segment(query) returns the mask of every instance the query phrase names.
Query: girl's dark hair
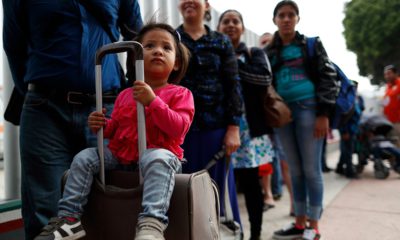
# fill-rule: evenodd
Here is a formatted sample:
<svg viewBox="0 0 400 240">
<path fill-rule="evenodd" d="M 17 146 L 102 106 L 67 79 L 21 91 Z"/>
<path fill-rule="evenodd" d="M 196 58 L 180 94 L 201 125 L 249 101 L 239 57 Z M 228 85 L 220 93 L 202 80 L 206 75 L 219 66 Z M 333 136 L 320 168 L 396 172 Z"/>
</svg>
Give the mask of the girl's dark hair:
<svg viewBox="0 0 400 240">
<path fill-rule="evenodd" d="M 299 10 L 298 6 L 294 1 L 290 0 L 283 0 L 279 2 L 276 6 L 273 12 L 273 17 L 275 18 L 280 8 L 287 5 L 291 6 L 295 11 L 298 16 L 299 14 Z"/>
<path fill-rule="evenodd" d="M 178 70 L 171 72 L 168 79 L 168 83 L 178 84 L 183 77 L 186 73 L 189 64 L 190 56 L 190 52 L 181 41 L 181 37 L 179 33 L 171 26 L 167 24 L 163 23 L 150 22 L 144 26 L 138 33 L 134 40 L 142 43 L 144 36 L 149 32 L 153 30 L 157 30 L 158 29 L 166 31 L 172 35 L 175 41 L 176 55 L 176 60 L 180 66 Z M 133 61 L 133 59 L 130 60 Z M 135 75 L 130 75 L 133 76 Z"/>
<path fill-rule="evenodd" d="M 238 15 L 243 27 L 244 28 L 245 28 L 244 25 L 243 17 L 241 13 L 238 11 L 233 9 L 229 9 L 225 11 L 220 15 L 218 22 L 217 29 L 218 29 L 224 16 L 228 13 L 233 12 L 237 14 Z"/>
</svg>

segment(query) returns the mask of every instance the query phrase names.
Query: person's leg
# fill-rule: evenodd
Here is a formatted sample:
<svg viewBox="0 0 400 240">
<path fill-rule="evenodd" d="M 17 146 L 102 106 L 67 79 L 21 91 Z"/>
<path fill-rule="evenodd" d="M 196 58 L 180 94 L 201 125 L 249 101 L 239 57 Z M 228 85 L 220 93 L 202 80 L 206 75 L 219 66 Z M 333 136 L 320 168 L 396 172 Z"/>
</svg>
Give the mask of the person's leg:
<svg viewBox="0 0 400 240">
<path fill-rule="evenodd" d="M 305 181 L 305 177 L 303 172 L 301 160 L 300 155 L 295 136 L 295 123 L 292 123 L 282 128 L 278 131 L 282 144 L 284 150 L 287 157 L 287 160 L 289 167 L 294 198 L 294 208 L 296 216 L 306 216 L 307 212 L 307 208 L 306 205 L 307 199 Z M 303 225 L 306 223 L 304 221 Z"/>
<path fill-rule="evenodd" d="M 235 174 L 236 178 L 243 188 L 243 192 L 245 199 L 245 204 L 249 215 L 250 229 L 251 239 L 256 239 L 260 236 L 261 232 L 262 225 L 263 205 L 263 199 L 261 187 L 259 180 L 258 171 L 258 167 L 256 168 L 245 168 L 235 169 Z"/>
<path fill-rule="evenodd" d="M 65 185 L 62 199 L 59 202 L 59 208 L 58 217 L 71 217 L 79 219 L 83 213 L 84 207 L 87 203 L 94 177 L 100 170 L 100 160 L 97 148 L 87 148 L 78 153 L 74 158 L 70 168 L 69 174 Z M 104 166 L 106 170 L 111 170 L 116 168 L 119 164 L 118 160 L 113 156 L 110 150 L 106 147 L 104 147 Z"/>
<path fill-rule="evenodd" d="M 71 122 L 73 122 L 73 113 L 67 104 L 61 104 L 52 102 L 51 100 L 33 92 L 26 93 L 26 99 L 21 118 L 20 133 L 21 175 L 21 186 L 22 214 L 24 222 L 25 234 L 26 239 L 32 239 L 39 234 L 43 226 L 47 224 L 50 218 L 57 215 L 58 207 L 58 202 L 61 196 L 61 179 L 64 173 L 69 167 L 76 152 L 73 151 L 77 145 L 84 145 L 82 139 L 74 138 L 74 133 L 71 129 Z"/>
<path fill-rule="evenodd" d="M 143 177 L 143 191 L 142 206 L 143 210 L 139 215 L 136 230 L 135 240 L 160 239 L 164 239 L 163 235 L 168 223 L 167 212 L 169 208 L 171 198 L 175 184 L 175 174 L 181 171 L 181 164 L 178 158 L 171 152 L 165 149 L 156 149 L 154 148 L 145 150 L 139 162 L 139 166 Z"/>
<path fill-rule="evenodd" d="M 88 197 L 93 181 L 93 176 L 99 172 L 100 168 L 100 162 L 97 148 L 87 148 L 78 153 L 74 158 L 65 185 L 62 199 L 59 202 L 59 210 L 58 215 L 51 218 L 47 226 L 43 228 L 41 233 L 36 239 L 59 239 L 60 235 L 64 239 L 78 239 L 86 235 L 80 220 L 82 213 L 83 215 L 84 207 L 88 201 Z M 106 147 L 104 150 L 104 157 L 105 169 L 109 170 L 114 169 L 119 165 L 118 161 Z"/>
<path fill-rule="evenodd" d="M 192 173 L 198 171 L 203 170 L 215 154 L 219 152 L 222 148 L 222 145 L 226 130 L 224 129 L 216 129 L 218 130 L 206 131 L 189 131 L 185 138 L 185 142 L 182 146 L 185 152 L 186 163 L 182 164 L 183 173 Z M 226 160 L 221 160 L 212 167 L 208 171 L 212 179 L 215 180 L 220 191 L 220 203 L 224 202 L 224 195 L 225 187 L 226 165 Z M 241 224 L 238 205 L 237 201 L 236 186 L 234 178 L 233 167 L 231 163 L 229 163 L 229 175 L 228 180 L 229 194 L 233 212 L 234 220 Z M 225 209 L 221 203 L 221 215 L 225 216 Z"/>
<path fill-rule="evenodd" d="M 181 170 L 181 164 L 178 158 L 170 151 L 163 149 L 147 149 L 143 154 L 139 162 L 140 169 L 143 176 L 143 198 L 142 202 L 143 212 L 139 214 L 139 219 L 146 217 L 152 217 L 158 219 L 165 224 L 168 224 L 168 218 L 166 214 L 169 207 L 170 198 L 171 198 L 175 183 L 175 173 L 179 173 Z"/>
<path fill-rule="evenodd" d="M 300 109 L 298 114 L 298 118 L 296 118 L 296 140 L 300 155 L 301 160 L 301 166 L 304 176 L 306 193 L 308 198 L 308 210 L 307 215 L 310 221 L 310 227 L 318 230 L 318 222 L 322 214 L 323 188 L 323 180 L 321 162 L 321 158 L 323 139 L 316 139 L 314 136 L 314 130 L 316 117 L 315 110 L 315 104 L 305 101 L 300 104 Z M 305 220 L 304 217 L 301 222 Z"/>
<path fill-rule="evenodd" d="M 271 184 L 272 174 L 272 166 L 270 163 L 269 165 L 271 169 L 271 173 L 268 174 L 262 177 L 262 184 L 264 191 L 264 211 L 268 210 L 271 208 L 275 207 L 275 203 L 271 189 Z"/>
<path fill-rule="evenodd" d="M 346 145 L 345 140 L 341 137 L 340 141 L 339 144 L 340 142 L 339 148 L 340 146 L 340 155 L 339 160 L 336 167 L 335 172 L 342 175 L 344 174 L 345 165 L 346 151 Z"/>
<path fill-rule="evenodd" d="M 292 187 L 289 170 L 289 168 L 288 164 L 286 160 L 287 158 L 282 146 L 282 144 L 278 134 L 275 134 L 273 139 L 276 152 L 276 156 L 278 157 L 280 166 L 280 177 L 283 181 L 283 182 L 286 186 L 287 187 L 290 199 L 290 216 L 294 216 L 294 203 Z"/>
<path fill-rule="evenodd" d="M 295 223 L 293 223 L 289 226 L 285 227 L 280 230 L 274 232 L 274 239 L 294 239 L 301 238 L 304 232 L 305 226 L 306 228 L 307 204 L 306 206 L 307 200 L 305 179 L 302 167 L 300 155 L 295 136 L 296 114 L 296 110 L 291 108 L 294 121 L 283 127 L 277 130 L 279 137 L 286 155 L 287 162 L 289 166 L 290 174 L 290 179 L 292 184 L 293 192 L 293 198 L 294 214 L 296 218 Z"/>
<path fill-rule="evenodd" d="M 282 174 L 281 165 L 278 152 L 276 149 L 275 153 L 276 153 L 272 163 L 273 168 L 273 172 L 271 176 L 271 189 L 274 201 L 275 200 L 279 200 L 282 195 Z"/>
<path fill-rule="evenodd" d="M 288 192 L 290 196 L 290 216 L 294 216 L 294 204 L 293 191 L 292 187 L 291 180 L 288 163 L 287 162 L 286 160 L 281 159 L 280 164 L 281 162 L 281 167 L 283 180 L 288 190 Z"/>
<path fill-rule="evenodd" d="M 331 168 L 329 168 L 326 161 L 327 161 L 326 153 L 327 143 L 327 139 L 326 136 L 323 140 L 323 144 L 322 148 L 321 159 L 322 171 L 326 173 L 331 171 Z"/>
<path fill-rule="evenodd" d="M 355 168 L 353 164 L 352 158 L 354 149 L 354 137 L 350 135 L 349 138 L 349 139 L 344 140 L 344 152 L 345 150 L 343 161 L 344 161 L 345 169 L 345 173 L 346 177 L 351 178 L 357 178 L 358 176 L 356 172 Z"/>
</svg>

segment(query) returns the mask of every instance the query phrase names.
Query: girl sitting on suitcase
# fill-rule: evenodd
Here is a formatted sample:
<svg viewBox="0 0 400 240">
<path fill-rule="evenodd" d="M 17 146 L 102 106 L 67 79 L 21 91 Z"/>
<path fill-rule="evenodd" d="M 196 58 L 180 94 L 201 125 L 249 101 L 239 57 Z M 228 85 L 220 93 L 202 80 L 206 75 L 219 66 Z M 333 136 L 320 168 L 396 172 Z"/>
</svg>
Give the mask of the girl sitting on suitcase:
<svg viewBox="0 0 400 240">
<path fill-rule="evenodd" d="M 148 148 L 140 158 L 139 165 L 143 178 L 143 197 L 142 202 L 143 212 L 139 215 L 135 240 L 158 239 L 164 239 L 163 233 L 168 223 L 167 211 L 175 183 L 174 174 L 181 171 L 181 165 L 180 161 L 183 157 L 183 150 L 180 146 L 191 124 L 194 114 L 194 102 L 192 94 L 189 90 L 181 86 L 176 85 L 184 75 L 188 65 L 189 57 L 189 52 L 180 41 L 180 36 L 170 25 L 159 23 L 148 23 L 138 34 L 137 39 L 143 46 L 145 82 L 135 81 L 133 87 L 123 90 L 116 99 L 115 106 L 110 118 L 105 117 L 105 108 L 102 112 L 92 112 L 88 118 L 88 125 L 95 134 L 100 128 L 104 127 L 104 136 L 109 139 L 109 144 L 104 150 L 105 169 L 109 170 L 114 169 L 120 165 L 129 165 L 138 161 L 138 149 L 136 100 L 145 106 L 147 133 L 147 142 Z M 52 218 L 35 240 L 60 239 L 78 239 L 86 235 L 81 223 L 80 218 L 83 212 L 93 180 L 93 175 L 99 173 L 100 162 L 97 148 L 87 148 L 76 155 L 73 160 L 63 194 L 63 198 L 59 202 L 58 217 Z"/>
</svg>

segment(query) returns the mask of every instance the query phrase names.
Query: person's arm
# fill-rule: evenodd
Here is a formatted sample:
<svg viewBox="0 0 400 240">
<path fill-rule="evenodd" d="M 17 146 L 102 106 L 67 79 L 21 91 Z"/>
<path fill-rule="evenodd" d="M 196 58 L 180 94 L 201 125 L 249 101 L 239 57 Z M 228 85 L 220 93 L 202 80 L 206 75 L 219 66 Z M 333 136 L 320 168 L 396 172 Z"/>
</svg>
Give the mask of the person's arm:
<svg viewBox="0 0 400 240">
<path fill-rule="evenodd" d="M 119 113 L 118 112 L 121 106 L 121 94 L 120 94 L 115 101 L 112 113 L 111 114 L 111 118 L 105 118 L 105 123 L 103 131 L 104 137 L 105 138 L 111 139 L 113 137 L 116 130 L 119 126 L 119 123 L 114 119 L 116 119 L 114 116 Z"/>
<path fill-rule="evenodd" d="M 147 108 L 149 114 L 151 114 L 154 123 L 161 131 L 165 133 L 170 137 L 174 139 L 178 139 L 185 135 L 188 131 L 192 122 L 194 115 L 194 100 L 192 94 L 189 90 L 185 89 L 184 90 L 177 92 L 171 102 L 167 104 L 159 97 L 156 97 L 150 104 Z"/>
<path fill-rule="evenodd" d="M 10 68 L 14 83 L 16 87 L 21 93 L 25 92 L 27 87 L 24 81 L 24 77 L 26 73 L 26 65 L 28 57 L 28 42 L 27 35 L 28 31 L 26 25 L 26 14 L 22 13 L 24 8 L 20 0 L 15 0 L 11 1 L 7 0 L 3 0 L 4 17 L 3 28 L 3 44 Z"/>
<path fill-rule="evenodd" d="M 228 37 L 224 35 L 223 38 L 223 43 L 225 46 L 224 52 L 221 55 L 221 62 L 220 77 L 223 84 L 226 98 L 225 103 L 226 114 L 228 125 L 233 125 L 238 126 L 240 117 L 243 112 L 243 99 L 241 93 L 240 79 L 238 72 L 238 65 L 233 46 L 232 45 Z"/>
<path fill-rule="evenodd" d="M 239 122 L 240 118 L 243 113 L 244 107 L 243 99 L 241 93 L 241 88 L 239 80 L 237 60 L 235 54 L 234 49 L 228 37 L 224 35 L 223 41 L 226 47 L 224 52 L 221 57 L 221 75 L 222 81 L 224 85 L 225 97 L 226 97 L 225 102 L 226 106 L 225 107 L 228 126 L 227 127 L 227 131 L 224 138 L 224 142 L 226 153 L 228 156 L 237 150 L 241 143 L 240 141 L 239 128 Z"/>
<path fill-rule="evenodd" d="M 122 0 L 121 3 L 120 10 L 120 14 L 118 22 L 122 36 L 124 41 L 128 40 L 128 41 L 133 39 L 138 31 L 142 28 L 143 24 L 140 8 L 140 7 L 137 0 Z"/>
<path fill-rule="evenodd" d="M 339 91 L 339 87 L 337 79 L 337 74 L 335 69 L 333 65 L 329 59 L 324 47 L 322 43 L 318 37 L 315 43 L 316 58 L 317 60 L 316 67 L 317 65 L 318 78 L 316 84 L 317 106 L 317 116 L 325 116 L 329 117 L 332 112 L 333 112 L 336 101 L 337 95 Z"/>
<path fill-rule="evenodd" d="M 270 85 L 272 80 L 272 74 L 270 71 L 270 64 L 267 55 L 263 50 L 259 48 L 254 47 L 249 50 L 248 60 L 244 62 L 242 61 L 238 61 L 239 72 L 240 78 L 241 76 L 241 81 L 246 81 L 248 78 L 250 83 L 263 86 Z"/>
</svg>

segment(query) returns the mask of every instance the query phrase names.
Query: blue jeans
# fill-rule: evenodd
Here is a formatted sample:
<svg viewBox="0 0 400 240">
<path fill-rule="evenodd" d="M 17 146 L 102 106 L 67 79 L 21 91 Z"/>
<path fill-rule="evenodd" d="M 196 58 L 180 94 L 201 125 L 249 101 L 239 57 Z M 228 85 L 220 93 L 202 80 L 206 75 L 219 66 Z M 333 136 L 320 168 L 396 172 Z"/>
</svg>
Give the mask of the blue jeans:
<svg viewBox="0 0 400 240">
<path fill-rule="evenodd" d="M 49 218 L 57 214 L 58 206 L 58 202 L 61 196 L 61 179 L 63 174 L 69 167 L 75 154 L 88 146 L 95 146 L 96 142 L 96 135 L 91 134 L 87 126 L 87 117 L 91 111 L 95 110 L 95 106 L 82 104 L 78 105 L 67 104 L 66 99 L 57 98 L 53 96 L 44 96 L 36 92 L 28 91 L 26 97 L 21 116 L 20 133 L 21 175 L 21 187 L 22 213 L 24 224 L 26 239 L 32 239 L 39 234 L 43 226 L 47 225 Z M 105 106 L 108 110 L 112 110 L 112 104 Z"/>
<path fill-rule="evenodd" d="M 323 205 L 323 180 L 321 164 L 321 157 L 323 138 L 317 139 L 313 136 L 316 117 L 316 103 L 314 99 L 308 99 L 288 104 L 292 112 L 293 121 L 287 125 L 277 130 L 284 149 L 289 167 L 293 189 L 294 204 L 295 216 L 307 216 L 312 220 L 319 220 L 322 213 Z"/>
<path fill-rule="evenodd" d="M 274 196 L 275 195 L 281 195 L 283 191 L 282 186 L 282 181 L 283 179 L 281 165 L 281 160 L 286 160 L 286 156 L 283 150 L 281 141 L 280 140 L 278 135 L 275 129 L 275 133 L 272 135 L 273 145 L 274 143 L 275 156 L 272 163 L 273 168 L 273 172 L 271 180 L 271 190 Z"/>
<path fill-rule="evenodd" d="M 168 217 L 166 216 L 175 183 L 175 173 L 181 172 L 181 164 L 178 158 L 170 151 L 163 149 L 154 149 L 147 149 L 143 154 L 139 162 L 139 166 L 143 177 L 143 197 L 142 202 L 143 212 L 139 215 L 139 219 L 145 217 L 151 217 L 156 218 L 168 225 Z M 58 216 L 65 216 L 79 218 L 83 214 L 84 208 L 87 202 L 94 176 L 99 173 L 100 165 L 99 157 L 97 148 L 86 148 L 76 155 L 71 165 L 70 173 L 66 182 L 63 198 L 59 202 L 59 211 Z M 120 165 L 117 159 L 106 146 L 104 149 L 104 165 L 106 170 L 110 170 L 117 169 Z"/>
</svg>

